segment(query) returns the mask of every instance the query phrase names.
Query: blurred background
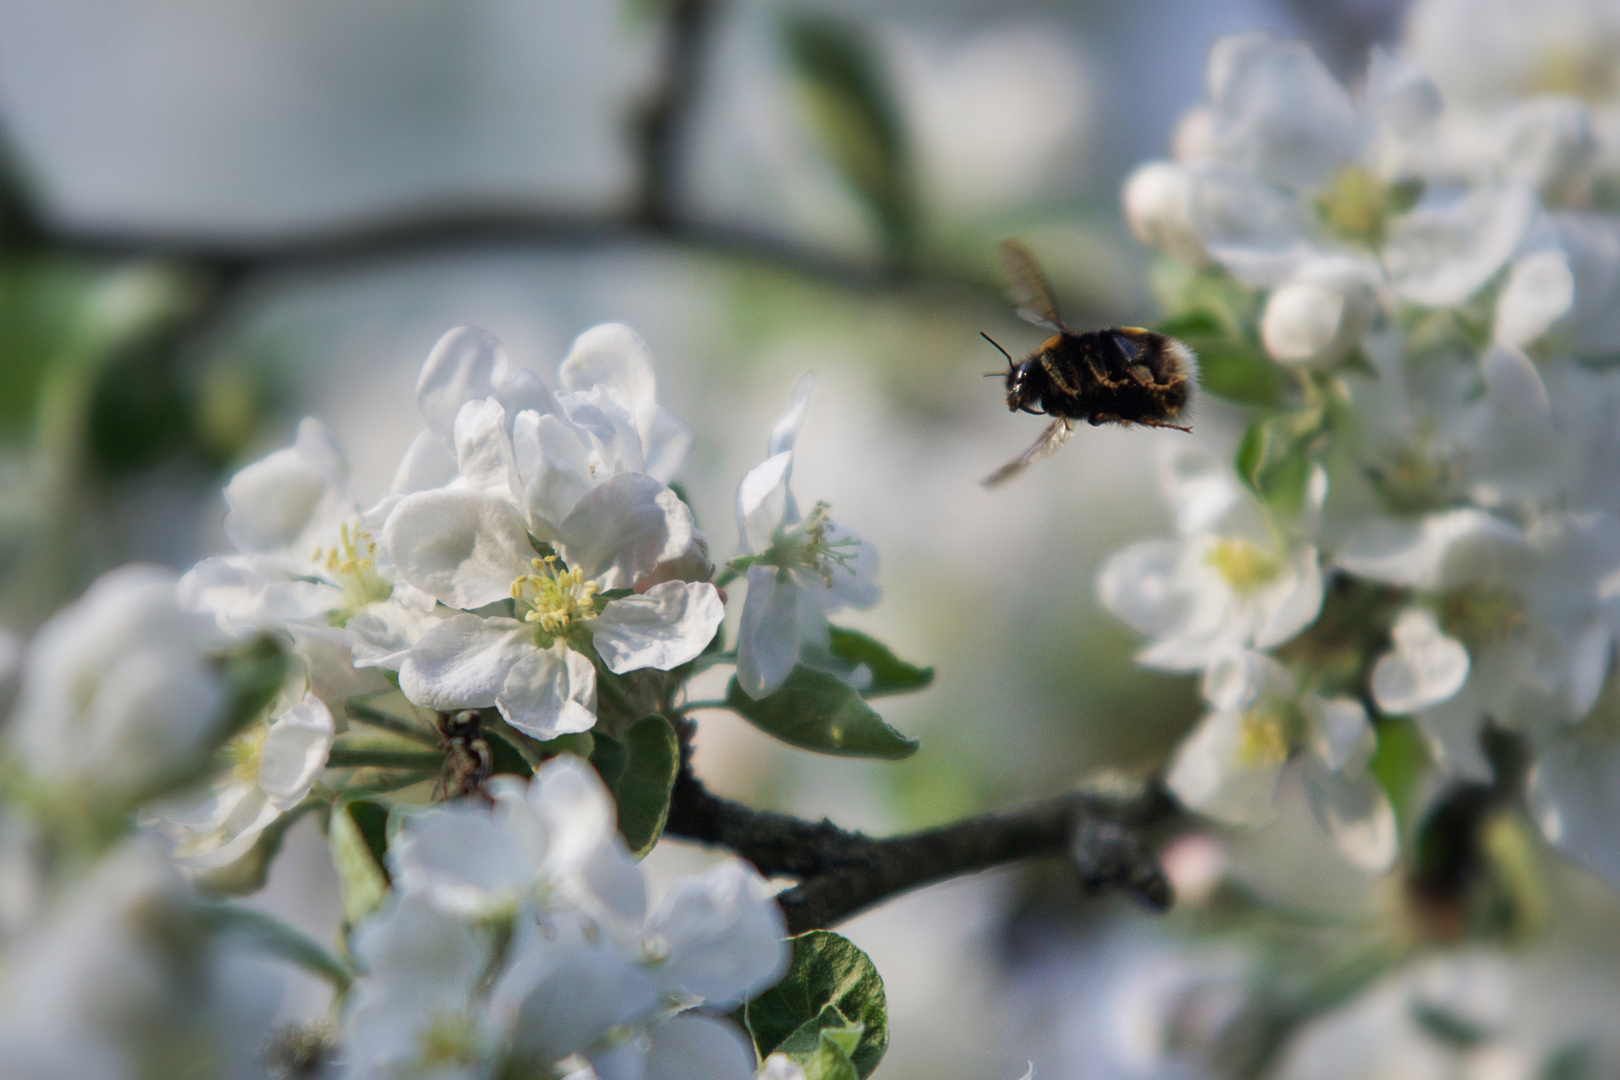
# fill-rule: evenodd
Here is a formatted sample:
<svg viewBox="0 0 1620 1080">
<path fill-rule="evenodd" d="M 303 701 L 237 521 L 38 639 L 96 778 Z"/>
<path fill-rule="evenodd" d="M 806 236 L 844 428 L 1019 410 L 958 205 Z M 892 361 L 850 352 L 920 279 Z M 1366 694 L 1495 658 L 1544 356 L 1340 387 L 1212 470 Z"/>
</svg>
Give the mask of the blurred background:
<svg viewBox="0 0 1620 1080">
<path fill-rule="evenodd" d="M 1117 191 L 1132 165 L 1164 153 L 1179 114 L 1202 98 L 1205 51 L 1219 34 L 1262 27 L 1305 38 L 1346 79 L 1360 73 L 1369 45 L 1400 33 L 1401 0 L 888 0 L 770 3 L 747 0 L 322 0 L 0 0 L 0 625 L 24 634 L 104 568 L 137 559 L 181 567 L 225 549 L 219 488 L 237 467 L 288 441 L 301 415 L 324 419 L 348 447 L 361 502 L 378 496 L 417 429 L 413 381 L 433 341 L 451 325 L 481 324 L 548 380 L 575 334 L 605 319 L 630 322 L 653 346 L 664 402 L 699 434 L 682 482 L 719 557 L 735 551 L 734 493 L 800 372 L 819 379 L 795 486 L 879 547 L 884 603 L 847 620 L 938 671 L 934 687 L 882 710 L 924 748 L 900 765 L 826 759 L 785 748 L 725 714 L 703 716 L 697 770 L 719 793 L 879 832 L 917 827 L 1063 790 L 1109 770 L 1140 774 L 1158 765 L 1198 712 L 1190 681 L 1133 668 L 1131 635 L 1099 609 L 1091 581 L 1109 551 L 1168 526 L 1153 480 L 1164 432 L 1082 429 L 1066 452 L 993 493 L 977 480 L 1030 443 L 1041 421 L 1007 414 L 982 330 L 1019 355 L 1040 339 L 1002 299 L 993 254 L 1000 238 L 1021 236 L 1045 263 L 1070 322 L 1080 326 L 1153 321 L 1147 257 L 1123 227 Z M 927 889 L 848 925 L 887 979 L 892 1025 L 890 1080 L 1017 1077 L 1033 1058 L 1042 1077 L 1181 1076 L 1140 1026 L 1164 985 L 1186 978 L 1193 914 L 1151 917 L 1118 900 L 1084 902 L 1056 869 L 1026 868 Z M 1171 853 L 1184 890 L 1224 867 L 1257 895 L 1328 918 L 1364 906 L 1376 885 L 1321 849 L 1294 815 L 1260 837 L 1195 838 Z M 296 833 L 262 901 L 327 939 L 339 917 L 324 845 Z M 1214 1025 L 1240 959 L 1202 946 L 1195 966 L 1215 989 L 1187 1006 Z M 1194 438 L 1227 454 L 1239 427 L 1210 401 Z M 1316 1039 L 1325 1061 L 1360 1021 L 1353 1015 Z M 703 856 L 666 845 L 654 858 L 683 867 Z M 1551 965 L 1563 994 L 1584 992 L 1568 966 Z M 289 1015 L 322 1007 L 314 990 L 287 1004 Z"/>
</svg>

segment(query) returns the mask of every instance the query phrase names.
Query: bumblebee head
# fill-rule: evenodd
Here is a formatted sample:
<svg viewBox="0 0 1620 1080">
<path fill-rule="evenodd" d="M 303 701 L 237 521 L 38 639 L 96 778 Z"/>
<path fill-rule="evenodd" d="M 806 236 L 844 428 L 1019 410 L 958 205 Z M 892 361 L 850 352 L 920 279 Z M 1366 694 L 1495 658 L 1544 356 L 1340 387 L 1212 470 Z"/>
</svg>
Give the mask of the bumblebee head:
<svg viewBox="0 0 1620 1080">
<path fill-rule="evenodd" d="M 1014 361 L 1010 354 L 986 334 L 980 334 L 1006 358 L 1008 366 L 1005 372 L 985 372 L 986 377 L 1004 377 L 1009 411 L 1040 412 L 1032 405 L 1040 398 L 1032 384 L 1030 373 L 1035 364 L 1034 357 L 1021 363 Z"/>
<path fill-rule="evenodd" d="M 1035 407 L 1039 397 L 1031 373 L 1037 362 L 1033 359 L 1010 365 L 1005 377 L 1005 384 L 1009 411 L 1039 412 Z"/>
</svg>

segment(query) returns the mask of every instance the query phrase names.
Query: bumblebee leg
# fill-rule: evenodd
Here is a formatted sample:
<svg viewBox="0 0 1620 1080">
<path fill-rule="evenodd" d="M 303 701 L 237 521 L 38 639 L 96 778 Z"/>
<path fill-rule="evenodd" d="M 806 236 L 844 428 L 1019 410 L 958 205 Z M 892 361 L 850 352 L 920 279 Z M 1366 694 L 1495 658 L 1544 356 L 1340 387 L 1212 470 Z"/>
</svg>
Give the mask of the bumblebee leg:
<svg viewBox="0 0 1620 1080">
<path fill-rule="evenodd" d="M 1161 421 L 1145 420 L 1137 422 L 1145 426 L 1170 429 L 1189 433 L 1193 432 L 1191 426 L 1176 425 Z"/>
<path fill-rule="evenodd" d="M 1127 368 L 1127 373 L 1141 386 L 1145 388 L 1153 386 L 1155 381 L 1151 370 L 1143 364 L 1134 364 Z"/>
</svg>

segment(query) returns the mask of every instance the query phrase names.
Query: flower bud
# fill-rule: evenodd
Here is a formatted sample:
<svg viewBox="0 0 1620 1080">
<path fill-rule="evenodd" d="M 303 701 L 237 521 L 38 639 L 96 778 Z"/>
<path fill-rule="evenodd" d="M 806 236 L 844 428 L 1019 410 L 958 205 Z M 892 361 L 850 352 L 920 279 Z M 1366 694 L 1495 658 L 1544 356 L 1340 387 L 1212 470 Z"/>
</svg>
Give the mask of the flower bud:
<svg viewBox="0 0 1620 1080">
<path fill-rule="evenodd" d="M 1169 162 L 1158 161 L 1145 164 L 1134 171 L 1126 181 L 1123 190 L 1123 210 L 1133 233 L 1144 243 L 1185 262 L 1202 263 L 1205 259 L 1204 242 L 1193 224 L 1191 209 L 1194 180 L 1185 168 Z"/>
<path fill-rule="evenodd" d="M 1275 289 L 1268 300 L 1261 321 L 1262 338 L 1269 355 L 1284 363 L 1305 366 L 1325 366 L 1342 358 L 1369 329 L 1373 312 L 1373 299 L 1366 285 L 1343 273 L 1316 274 L 1305 273 Z"/>
</svg>

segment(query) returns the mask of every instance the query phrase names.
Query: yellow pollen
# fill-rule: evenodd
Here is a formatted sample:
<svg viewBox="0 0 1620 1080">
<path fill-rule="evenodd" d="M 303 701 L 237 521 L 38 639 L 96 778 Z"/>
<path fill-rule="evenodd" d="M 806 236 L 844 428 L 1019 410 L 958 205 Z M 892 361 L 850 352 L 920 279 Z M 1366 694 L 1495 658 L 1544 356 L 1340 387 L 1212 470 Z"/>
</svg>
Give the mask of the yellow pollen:
<svg viewBox="0 0 1620 1080">
<path fill-rule="evenodd" d="M 1239 539 L 1223 539 L 1216 542 L 1205 556 L 1206 563 L 1215 569 L 1237 593 L 1248 593 L 1274 579 L 1281 568 L 1281 560 L 1250 541 Z"/>
<path fill-rule="evenodd" d="M 1244 763 L 1253 766 L 1260 766 L 1281 764 L 1288 758 L 1289 744 L 1287 732 L 1287 717 L 1277 710 L 1261 707 L 1244 712 L 1238 753 Z"/>
<path fill-rule="evenodd" d="M 475 1036 L 476 1026 L 471 1017 L 457 1013 L 439 1013 L 418 1033 L 418 1047 L 421 1064 L 425 1066 L 462 1066 L 474 1064 L 479 1056 Z"/>
<path fill-rule="evenodd" d="M 1346 239 L 1375 245 L 1382 240 L 1386 210 L 1386 193 L 1383 184 L 1364 167 L 1353 164 L 1341 171 L 1327 188 L 1316 197 L 1315 204 L 1319 218 L 1329 230 Z"/>
<path fill-rule="evenodd" d="M 221 751 L 222 756 L 232 765 L 231 775 L 235 780 L 256 782 L 264 743 L 268 734 L 269 724 L 261 722 L 229 741 Z"/>
<path fill-rule="evenodd" d="M 369 532 L 359 526 L 340 523 L 338 543 L 329 549 L 316 548 L 312 561 L 323 567 L 345 594 L 346 602 L 343 609 L 333 615 L 334 624 L 341 625 L 353 614 L 372 602 L 385 599 L 392 593 L 392 584 L 375 573 L 377 544 Z"/>
<path fill-rule="evenodd" d="M 538 626 L 541 632 L 554 637 L 566 634 L 575 623 L 596 618 L 594 599 L 600 588 L 597 582 L 585 580 L 583 571 L 578 568 L 557 571 L 555 555 L 530 561 L 539 573 L 522 575 L 513 582 L 511 592 L 522 621 Z"/>
</svg>

